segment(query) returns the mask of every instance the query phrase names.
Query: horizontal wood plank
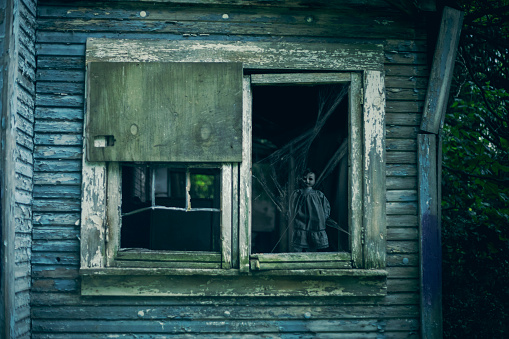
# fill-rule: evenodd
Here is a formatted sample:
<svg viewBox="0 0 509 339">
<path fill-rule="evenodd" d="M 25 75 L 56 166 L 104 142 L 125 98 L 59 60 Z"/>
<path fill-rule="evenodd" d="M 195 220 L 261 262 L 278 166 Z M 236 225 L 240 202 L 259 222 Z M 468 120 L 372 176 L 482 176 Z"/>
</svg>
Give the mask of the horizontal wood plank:
<svg viewBox="0 0 509 339">
<path fill-rule="evenodd" d="M 164 41 L 142 40 L 96 39 L 89 39 L 87 43 L 87 62 L 102 61 L 119 62 L 156 61 L 175 62 L 179 61 L 206 62 L 242 62 L 245 69 L 279 69 L 336 70 L 347 71 L 371 69 L 380 70 L 382 65 L 382 50 L 380 45 L 352 45 L 330 44 L 318 45 L 307 43 L 276 43 L 256 42 L 230 41 Z M 132 52 L 141 50 L 152 50 L 149 55 Z M 363 58 L 358 57 L 363 54 Z"/>
<path fill-rule="evenodd" d="M 417 179 L 418 178 L 409 176 L 410 177 L 404 177 L 388 176 L 390 177 L 386 177 L 386 185 L 388 190 L 403 189 L 413 189 L 413 190 L 417 189 Z"/>
<path fill-rule="evenodd" d="M 272 296 L 276 297 L 295 296 L 348 296 L 378 296 L 385 295 L 385 275 L 378 276 L 373 274 L 368 276 L 321 276 L 311 275 L 303 279 L 299 275 L 291 276 L 276 276 L 266 275 L 248 277 L 244 276 L 224 276 L 219 279 L 206 276 L 187 275 L 183 276 L 90 276 L 86 275 L 82 276 L 82 295 L 138 295 L 153 296 L 157 295 L 166 296 L 240 296 L 263 297 Z"/>
<path fill-rule="evenodd" d="M 163 306 L 152 306 L 149 311 L 140 311 L 140 307 L 131 305 L 121 306 L 111 306 L 107 305 L 101 306 L 86 306 L 78 308 L 71 306 L 61 306 L 50 308 L 34 307 L 33 312 L 38 319 L 73 320 L 95 320 L 99 318 L 106 320 L 164 320 L 181 318 L 184 313 L 188 319 L 194 319 L 202 321 L 211 320 L 223 320 L 227 318 L 231 320 L 243 320 L 247 321 L 258 320 L 273 320 L 277 319 L 286 320 L 301 320 L 306 312 L 310 313 L 312 319 L 366 319 L 366 311 L 370 311 L 370 316 L 384 319 L 410 316 L 415 317 L 419 314 L 417 305 L 407 306 L 389 306 L 384 310 L 374 306 L 353 306 L 333 305 L 326 307 L 311 305 L 277 306 L 259 307 L 247 307 L 243 305 L 219 305 L 215 306 L 209 305 L 185 305 L 168 308 Z M 408 268 L 394 268 L 393 272 L 409 272 L 415 269 L 410 267 Z"/>
<path fill-rule="evenodd" d="M 404 177 L 408 176 L 415 177 L 417 174 L 417 166 L 414 164 L 388 164 L 386 167 L 386 172 L 387 176 L 394 176 L 398 177 L 402 176 Z"/>
<path fill-rule="evenodd" d="M 408 214 L 412 215 L 417 214 L 417 202 L 387 202 L 387 215 L 398 214 Z"/>
</svg>

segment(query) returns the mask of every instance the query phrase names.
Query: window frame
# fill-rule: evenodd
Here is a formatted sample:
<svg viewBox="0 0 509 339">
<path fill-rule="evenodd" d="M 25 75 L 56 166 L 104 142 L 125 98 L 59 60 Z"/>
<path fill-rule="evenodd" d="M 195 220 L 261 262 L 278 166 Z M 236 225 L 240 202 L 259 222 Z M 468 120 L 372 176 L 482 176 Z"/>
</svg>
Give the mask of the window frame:
<svg viewBox="0 0 509 339">
<path fill-rule="evenodd" d="M 262 266 L 272 261 L 279 265 L 285 262 L 316 262 L 317 254 L 295 254 L 255 255 L 250 253 L 251 191 L 251 147 L 242 146 L 242 163 L 222 164 L 221 178 L 222 216 L 229 227 L 221 227 L 221 269 L 206 268 L 205 259 L 192 260 L 193 252 L 175 253 L 139 252 L 130 256 L 131 260 L 142 254 L 151 264 L 133 267 L 115 267 L 119 248 L 119 189 L 119 171 L 114 163 L 90 163 L 83 157 L 81 237 L 81 256 L 82 294 L 87 295 L 189 295 L 250 295 L 257 296 L 312 295 L 309 289 L 289 291 L 284 287 L 284 280 L 294 276 L 306 276 L 334 286 L 328 295 L 356 295 L 377 296 L 385 294 L 385 257 L 386 253 L 385 202 L 385 93 L 383 67 L 383 47 L 379 45 L 355 45 L 294 43 L 171 41 L 100 39 L 87 39 L 87 62 L 101 61 L 200 62 L 243 62 L 245 70 L 254 70 L 252 76 L 256 79 L 255 73 L 284 71 L 307 72 L 342 72 L 350 77 L 350 90 L 360 94 L 349 95 L 350 106 L 360 107 L 349 130 L 352 135 L 361 135 L 360 140 L 349 142 L 349 157 L 354 157 L 350 166 L 357 166 L 356 184 L 350 183 L 356 214 L 355 225 L 351 225 L 351 254 L 334 253 L 337 262 L 351 261 L 353 267 L 294 269 L 290 265 L 274 270 L 257 269 L 256 259 Z M 183 291 L 179 284 L 170 282 L 168 276 L 187 276 L 190 282 L 198 282 L 213 276 L 221 276 L 234 286 L 231 290 L 190 292 Z M 243 76 L 243 142 L 251 141 L 251 76 Z M 254 290 L 265 285 L 267 275 L 274 278 L 279 287 L 260 294 Z M 187 263 L 182 265 L 156 266 L 165 257 L 170 259 L 165 262 Z M 156 291 L 149 286 L 155 280 L 163 282 L 164 287 Z M 128 281 L 121 290 L 115 287 L 121 281 Z M 138 51 L 151 51 L 150 59 Z M 246 291 L 246 276 L 251 287 Z M 139 290 L 132 290 L 134 284 L 139 284 Z M 152 253 L 156 256 L 155 262 L 149 258 Z M 284 49 L 292 49 L 297 53 L 288 53 Z M 364 280 L 372 283 L 358 284 Z"/>
<path fill-rule="evenodd" d="M 362 118 L 362 76 L 360 72 L 349 72 L 335 73 L 309 73 L 253 74 L 250 78 L 250 86 L 268 86 L 272 85 L 285 86 L 327 85 L 338 84 L 348 85 L 348 111 L 347 115 L 348 123 L 348 199 L 349 203 L 348 210 L 348 217 L 350 234 L 349 238 L 350 252 L 289 253 L 276 253 L 272 254 L 260 253 L 250 253 L 249 262 L 249 269 L 253 271 L 324 269 L 349 269 L 362 267 L 362 241 L 361 237 L 364 227 L 362 223 L 362 199 L 360 186 L 362 185 L 361 171 L 361 161 L 362 155 L 359 151 L 363 143 L 361 134 L 355 132 L 360 126 Z M 247 135 L 248 143 L 244 147 L 251 150 L 251 136 Z M 252 166 L 250 158 L 248 168 Z M 248 205 L 251 206 L 251 199 Z M 250 182 L 247 186 L 251 186 Z"/>
<path fill-rule="evenodd" d="M 107 198 L 106 208 L 107 228 L 107 240 L 105 246 L 106 266 L 111 267 L 140 268 L 144 267 L 151 268 L 163 267 L 172 268 L 231 269 L 231 231 L 232 227 L 231 216 L 231 205 L 228 198 L 232 195 L 231 186 L 231 178 L 232 166 L 228 163 L 210 165 L 210 167 L 220 168 L 221 185 L 220 198 L 220 246 L 221 250 L 217 252 L 195 251 L 170 251 L 126 248 L 121 250 L 120 243 L 121 207 L 122 200 L 121 187 L 121 166 L 119 162 L 110 162 L 106 163 L 107 171 L 107 186 L 106 190 Z"/>
</svg>

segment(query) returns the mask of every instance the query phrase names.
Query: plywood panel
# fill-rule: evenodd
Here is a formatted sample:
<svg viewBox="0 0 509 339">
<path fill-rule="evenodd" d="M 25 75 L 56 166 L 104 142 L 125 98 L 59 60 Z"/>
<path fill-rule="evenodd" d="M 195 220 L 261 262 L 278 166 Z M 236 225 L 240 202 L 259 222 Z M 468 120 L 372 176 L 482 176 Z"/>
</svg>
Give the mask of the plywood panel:
<svg viewBox="0 0 509 339">
<path fill-rule="evenodd" d="M 89 161 L 141 161 L 210 162 L 240 162 L 242 158 L 242 65 L 238 63 L 123 63 L 93 62 L 88 65 L 87 83 L 89 92 L 87 118 L 87 156 Z"/>
</svg>

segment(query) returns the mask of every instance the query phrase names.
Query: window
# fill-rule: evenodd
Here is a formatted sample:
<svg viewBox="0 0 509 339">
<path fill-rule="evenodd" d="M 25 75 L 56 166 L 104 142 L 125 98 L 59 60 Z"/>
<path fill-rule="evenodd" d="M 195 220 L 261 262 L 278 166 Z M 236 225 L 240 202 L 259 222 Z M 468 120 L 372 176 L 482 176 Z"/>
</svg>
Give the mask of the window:
<svg viewBox="0 0 509 339">
<path fill-rule="evenodd" d="M 218 291 L 203 295 L 256 294 L 256 286 L 264 286 L 265 276 L 278 276 L 272 292 L 265 291 L 260 295 L 308 295 L 308 290 L 281 291 L 295 282 L 291 277 L 305 274 L 330 285 L 331 296 L 347 294 L 350 287 L 360 295 L 383 295 L 383 271 L 353 270 L 385 268 L 385 228 L 384 113 L 383 75 L 377 70 L 364 70 L 372 54 L 366 53 L 367 62 L 357 67 L 337 65 L 334 53 L 319 66 L 293 59 L 307 57 L 288 55 L 289 70 L 277 69 L 283 65 L 270 53 L 280 53 L 261 43 L 256 50 L 244 45 L 247 54 L 237 54 L 228 43 L 217 43 L 224 50 L 215 57 L 197 55 L 193 62 L 179 62 L 179 56 L 162 57 L 164 62 L 119 61 L 112 57 L 101 59 L 110 52 L 112 40 L 89 41 L 87 49 L 87 124 L 85 132 L 86 157 L 83 162 L 82 249 L 83 294 L 107 294 L 105 286 L 119 284 L 112 276 L 118 275 L 149 284 L 158 279 L 165 280 L 164 295 L 187 295 L 171 278 L 142 279 L 147 275 L 182 275 L 190 282 L 217 284 Z M 317 189 L 323 193 L 331 206 L 325 234 L 327 245 L 297 251 L 294 244 L 295 222 L 292 194 L 298 189 L 299 178 L 308 166 L 314 171 Z M 220 276 L 231 289 L 224 292 L 219 281 L 207 280 L 206 276 Z M 371 284 L 357 284 L 360 275 Z M 253 63 L 261 49 L 260 64 Z"/>
<path fill-rule="evenodd" d="M 220 168 L 196 168 L 190 167 L 180 168 L 152 165 L 124 165 L 121 170 L 122 184 L 122 196 L 121 209 L 122 213 L 120 243 L 120 248 L 142 248 L 152 250 L 220 252 Z"/>
<path fill-rule="evenodd" d="M 360 113 L 360 75 L 353 73 L 292 73 L 286 74 L 258 74 L 252 76 L 253 105 L 252 110 L 252 157 L 253 161 L 251 251 L 251 270 L 267 270 L 305 268 L 315 269 L 352 268 L 352 263 L 350 233 L 349 211 L 353 211 L 349 203 L 351 175 L 348 169 L 348 146 L 351 141 L 351 115 Z M 328 212 L 323 220 L 322 231 L 300 230 L 296 227 L 299 217 L 295 210 L 301 207 L 301 214 L 309 213 L 309 204 L 316 205 L 318 213 Z M 300 184 L 304 170 L 313 170 L 316 182 L 313 188 L 325 194 L 319 198 L 308 198 L 304 201 Z M 309 227 L 308 219 L 298 227 Z M 314 248 L 317 241 L 312 239 L 320 239 L 318 248 Z"/>
</svg>

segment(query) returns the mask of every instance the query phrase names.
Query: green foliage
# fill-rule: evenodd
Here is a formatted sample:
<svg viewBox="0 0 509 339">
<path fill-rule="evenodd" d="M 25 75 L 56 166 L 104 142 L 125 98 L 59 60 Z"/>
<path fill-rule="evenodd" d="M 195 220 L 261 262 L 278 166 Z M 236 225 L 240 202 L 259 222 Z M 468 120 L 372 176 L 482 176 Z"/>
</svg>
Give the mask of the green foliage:
<svg viewBox="0 0 509 339">
<path fill-rule="evenodd" d="M 215 179 L 214 175 L 198 174 L 191 174 L 191 189 L 190 193 L 192 198 L 209 199 L 214 199 L 214 179 Z"/>
<path fill-rule="evenodd" d="M 507 1 L 465 0 L 461 2 L 466 13 L 452 90 L 452 103 L 447 113 L 444 128 L 443 152 L 442 217 L 444 320 L 444 336 L 454 338 L 499 338 L 508 336 L 509 327 L 509 217 L 509 83 L 507 79 L 508 69 L 506 62 L 509 45 L 509 30 L 505 20 L 508 16 Z"/>
</svg>

